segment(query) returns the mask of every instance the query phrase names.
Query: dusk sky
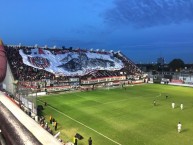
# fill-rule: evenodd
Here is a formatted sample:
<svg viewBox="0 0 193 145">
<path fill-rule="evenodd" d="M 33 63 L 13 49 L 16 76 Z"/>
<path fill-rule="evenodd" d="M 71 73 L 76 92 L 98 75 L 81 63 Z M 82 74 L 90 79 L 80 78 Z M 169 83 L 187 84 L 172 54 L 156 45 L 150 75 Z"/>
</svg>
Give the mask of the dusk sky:
<svg viewBox="0 0 193 145">
<path fill-rule="evenodd" d="M 101 49 L 118 51 L 118 49 L 136 63 L 144 63 L 155 62 L 158 57 L 164 57 L 167 63 L 176 58 L 180 58 L 187 63 L 193 63 L 193 0 L 71 0 L 67 1 L 63 0 L 1 0 L 0 17 L 0 37 L 5 44 L 12 44 L 33 45 L 37 44 L 40 46 L 48 45 L 50 47 L 56 46 L 61 47 L 63 46 L 68 47 L 72 46 L 74 48 Z"/>
</svg>

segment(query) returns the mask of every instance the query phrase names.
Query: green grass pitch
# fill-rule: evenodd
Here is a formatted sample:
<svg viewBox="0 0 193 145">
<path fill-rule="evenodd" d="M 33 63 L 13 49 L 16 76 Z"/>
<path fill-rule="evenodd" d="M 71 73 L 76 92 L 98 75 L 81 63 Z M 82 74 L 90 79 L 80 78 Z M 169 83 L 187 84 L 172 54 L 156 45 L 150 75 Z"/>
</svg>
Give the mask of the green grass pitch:
<svg viewBox="0 0 193 145">
<path fill-rule="evenodd" d="M 49 122 L 49 116 L 51 115 L 58 121 L 58 131 L 61 131 L 60 137 L 65 141 L 72 141 L 72 137 L 77 133 L 81 134 L 85 138 L 78 141 L 78 145 L 87 145 L 89 136 L 93 138 L 93 145 L 193 145 L 193 88 L 152 84 L 147 84 L 145 85 L 140 85 L 130 86 L 125 89 L 123 88 L 109 89 L 103 89 L 85 92 L 71 93 L 38 97 L 38 104 L 42 104 L 42 101 L 46 101 L 48 104 L 43 111 L 43 115 L 45 116 L 47 122 Z M 179 121 L 182 123 L 182 133 L 177 133 L 177 125 Z M 172 109 L 171 102 L 175 102 L 176 106 L 175 109 Z M 180 110 L 180 103 L 184 103 L 184 109 Z M 156 99 L 156 107 L 152 102 Z M 166 95 L 169 97 L 166 99 Z"/>
</svg>

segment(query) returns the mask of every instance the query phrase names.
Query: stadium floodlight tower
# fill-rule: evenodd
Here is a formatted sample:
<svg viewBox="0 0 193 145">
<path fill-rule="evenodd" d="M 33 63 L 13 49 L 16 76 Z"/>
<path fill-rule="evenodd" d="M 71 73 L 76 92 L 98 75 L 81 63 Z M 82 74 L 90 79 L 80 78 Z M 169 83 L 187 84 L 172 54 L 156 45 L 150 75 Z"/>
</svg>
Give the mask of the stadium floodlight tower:
<svg viewBox="0 0 193 145">
<path fill-rule="evenodd" d="M 33 47 L 38 48 L 38 44 L 34 44 L 36 45 Z"/>
<path fill-rule="evenodd" d="M 53 49 L 56 49 L 56 45 L 55 46 L 54 44 Z"/>
</svg>

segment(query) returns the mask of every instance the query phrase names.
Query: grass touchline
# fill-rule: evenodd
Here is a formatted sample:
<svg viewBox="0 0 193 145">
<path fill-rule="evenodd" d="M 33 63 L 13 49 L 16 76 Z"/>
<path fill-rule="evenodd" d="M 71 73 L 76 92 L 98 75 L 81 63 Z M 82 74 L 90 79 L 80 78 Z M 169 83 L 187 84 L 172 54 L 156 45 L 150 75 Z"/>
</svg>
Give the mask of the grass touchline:
<svg viewBox="0 0 193 145">
<path fill-rule="evenodd" d="M 77 120 L 62 112 L 50 105 L 47 105 L 48 107 L 56 111 L 61 114 L 74 121 L 77 123 L 78 123 L 91 130 L 102 136 L 111 141 L 118 145 L 123 145 L 119 143 L 110 138 L 103 134 L 88 126 L 83 123 L 81 123 L 81 122 Z"/>
</svg>

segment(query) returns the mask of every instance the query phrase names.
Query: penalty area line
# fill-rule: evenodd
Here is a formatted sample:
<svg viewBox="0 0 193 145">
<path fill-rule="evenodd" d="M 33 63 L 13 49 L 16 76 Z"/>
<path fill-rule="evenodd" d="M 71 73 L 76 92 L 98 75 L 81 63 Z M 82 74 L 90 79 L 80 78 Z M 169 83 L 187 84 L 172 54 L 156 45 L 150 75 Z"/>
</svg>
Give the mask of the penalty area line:
<svg viewBox="0 0 193 145">
<path fill-rule="evenodd" d="M 103 134 L 88 126 L 75 119 L 60 111 L 49 105 L 48 107 L 49 107 L 59 113 L 74 121 L 79 124 L 80 124 L 85 127 L 93 131 L 98 134 L 111 141 L 118 145 L 123 145 L 119 143 L 108 137 Z"/>
</svg>

